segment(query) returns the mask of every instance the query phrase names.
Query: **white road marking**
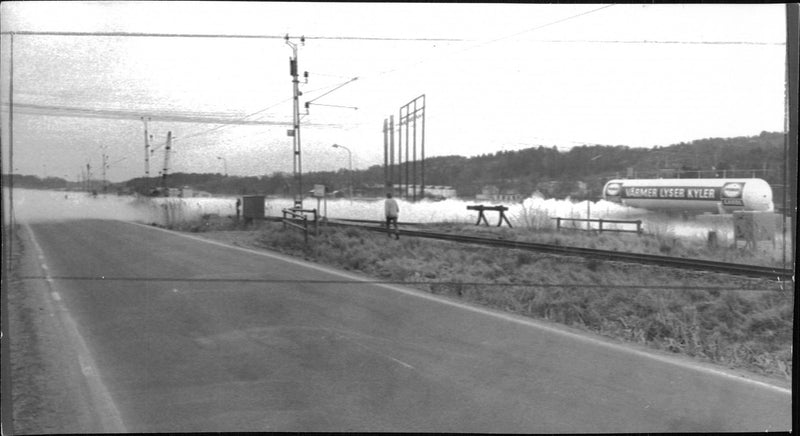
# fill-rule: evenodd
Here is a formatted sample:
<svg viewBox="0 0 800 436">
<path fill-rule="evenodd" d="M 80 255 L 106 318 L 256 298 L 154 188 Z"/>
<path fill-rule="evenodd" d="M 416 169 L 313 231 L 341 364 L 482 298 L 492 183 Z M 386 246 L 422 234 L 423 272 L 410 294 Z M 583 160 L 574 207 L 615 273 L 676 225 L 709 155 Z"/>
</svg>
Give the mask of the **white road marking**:
<svg viewBox="0 0 800 436">
<path fill-rule="evenodd" d="M 58 315 L 64 329 L 65 335 L 69 337 L 76 346 L 76 351 L 79 365 L 88 385 L 93 408 L 99 418 L 103 432 L 114 433 L 123 433 L 127 432 L 120 413 L 100 375 L 96 370 L 96 366 L 86 343 L 79 331 L 77 325 L 64 304 L 60 295 L 54 288 L 54 283 L 46 265 L 42 262 L 42 268 L 44 272 L 52 298 L 57 302 L 53 303 L 58 306 Z M 39 259 L 44 260 L 44 253 L 36 238 L 34 232 L 26 222 L 25 227 L 37 252 Z"/>
<path fill-rule="evenodd" d="M 386 357 L 392 360 L 409 369 L 413 369 L 415 368 L 411 365 L 390 356 L 386 355 L 383 356 Z"/>
<path fill-rule="evenodd" d="M 655 354 L 564 330 L 540 323 L 534 320 L 492 310 L 446 299 L 417 290 L 389 284 L 374 283 L 373 285 L 405 294 L 447 305 L 456 307 L 469 311 L 546 331 L 619 351 L 697 371 L 734 380 L 740 382 L 755 385 L 785 394 L 791 395 L 792 390 L 761 381 L 748 378 L 704 365 L 684 361 L 665 356 Z M 163 232 L 213 245 L 266 257 L 309 268 L 355 281 L 368 282 L 372 279 L 359 276 L 346 272 L 267 251 L 262 251 L 231 245 L 216 241 L 148 225 L 126 221 L 126 223 L 149 229 Z"/>
<path fill-rule="evenodd" d="M 363 344 L 350 338 L 346 335 L 340 333 L 340 337 L 347 340 L 356 345 L 373 353 L 393 361 L 409 369 L 416 369 L 411 365 L 387 354 L 379 351 L 373 348 Z"/>
</svg>

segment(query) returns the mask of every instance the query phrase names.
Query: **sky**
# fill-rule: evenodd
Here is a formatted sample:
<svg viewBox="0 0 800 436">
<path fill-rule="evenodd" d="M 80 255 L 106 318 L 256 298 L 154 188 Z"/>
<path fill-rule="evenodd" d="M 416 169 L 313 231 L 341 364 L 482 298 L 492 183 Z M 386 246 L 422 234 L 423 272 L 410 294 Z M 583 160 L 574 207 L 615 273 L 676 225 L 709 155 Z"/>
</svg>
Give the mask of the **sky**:
<svg viewBox="0 0 800 436">
<path fill-rule="evenodd" d="M 288 64 L 293 52 L 282 35 L 307 38 L 297 49 L 299 70 L 309 72 L 308 82 L 300 84 L 300 104 L 312 103 L 301 119 L 302 171 L 333 171 L 348 167 L 347 147 L 355 169 L 383 164 L 383 122 L 415 98 L 425 94 L 425 156 L 473 155 L 541 146 L 566 149 L 582 145 L 664 146 L 709 137 L 735 137 L 784 130 L 785 54 L 785 5 L 575 4 L 375 3 L 187 2 L 4 2 L 0 5 L 1 57 L 0 79 L 3 173 L 9 172 L 10 32 L 61 32 L 56 35 L 16 34 L 13 39 L 13 172 L 78 180 L 88 164 L 98 179 L 105 154 L 107 180 L 117 182 L 145 175 L 144 116 L 153 139 L 149 173 L 155 177 L 163 166 L 167 131 L 174 137 L 168 172 L 203 172 L 261 176 L 279 171 L 292 173 L 292 81 Z M 67 35 L 63 32 L 89 33 L 166 34 L 183 36 Z M 421 148 L 422 128 L 420 118 L 417 143 Z"/>
</svg>

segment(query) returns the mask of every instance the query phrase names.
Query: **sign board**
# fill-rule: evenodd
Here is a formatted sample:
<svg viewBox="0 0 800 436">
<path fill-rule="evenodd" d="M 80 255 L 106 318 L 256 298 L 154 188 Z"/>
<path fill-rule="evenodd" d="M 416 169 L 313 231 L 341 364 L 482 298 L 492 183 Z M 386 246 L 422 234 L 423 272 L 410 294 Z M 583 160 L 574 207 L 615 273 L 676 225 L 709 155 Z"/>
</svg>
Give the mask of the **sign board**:
<svg viewBox="0 0 800 436">
<path fill-rule="evenodd" d="M 653 187 L 646 186 L 642 187 L 622 187 L 622 198 L 683 199 L 712 200 L 720 200 L 720 192 L 718 188 L 710 187 L 685 187 L 675 186 Z"/>
<path fill-rule="evenodd" d="M 325 195 L 325 185 L 317 184 L 315 184 L 314 187 L 313 192 L 313 196 L 316 197 L 324 197 Z"/>
</svg>

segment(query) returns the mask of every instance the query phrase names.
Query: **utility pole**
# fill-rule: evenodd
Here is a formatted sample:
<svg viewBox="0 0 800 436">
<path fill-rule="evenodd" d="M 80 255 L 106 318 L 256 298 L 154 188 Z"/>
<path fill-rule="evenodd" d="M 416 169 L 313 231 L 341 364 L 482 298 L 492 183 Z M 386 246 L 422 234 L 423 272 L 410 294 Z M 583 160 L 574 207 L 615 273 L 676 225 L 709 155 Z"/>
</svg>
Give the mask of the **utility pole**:
<svg viewBox="0 0 800 436">
<path fill-rule="evenodd" d="M 383 131 L 384 153 L 384 176 L 385 184 L 388 188 L 390 178 L 389 177 L 389 172 L 388 149 L 388 119 L 384 119 L 383 126 Z"/>
<path fill-rule="evenodd" d="M 102 155 L 102 191 L 105 193 L 107 190 L 106 174 L 106 170 L 108 166 L 107 161 L 108 157 L 105 151 L 107 146 L 103 146 L 102 149 L 103 150 Z"/>
<path fill-rule="evenodd" d="M 9 171 L 8 183 L 9 209 L 9 224 L 12 230 L 15 219 L 13 190 L 14 172 L 14 129 L 14 32 L 10 33 L 9 72 L 9 112 L 8 116 L 9 128 L 8 136 L 9 140 L 8 165 Z M 2 163 L 0 160 L 0 173 L 2 173 Z M 7 298 L 3 292 L 3 299 Z M 6 320 L 5 315 L 2 320 Z M 3 376 L 7 376 L 4 371 Z M 9 341 L 3 341 L 4 344 Z M 7 224 L 3 221 L 4 226 Z M 4 346 L 3 350 L 7 350 Z M 7 245 L 10 247 L 10 243 Z M 8 306 L 2 306 L 5 308 Z M 5 327 L 5 323 L 2 325 Z"/>
<path fill-rule="evenodd" d="M 417 125 L 416 121 L 417 117 L 417 102 L 416 98 L 413 102 L 414 111 L 413 124 L 413 143 L 412 147 L 413 151 L 412 168 L 412 184 L 413 194 L 412 201 L 417 202 L 417 171 L 416 167 L 417 157 Z"/>
<path fill-rule="evenodd" d="M 403 169 L 402 165 L 403 149 L 402 145 L 403 133 L 403 122 L 402 107 L 399 112 L 398 123 L 397 154 L 398 155 L 397 162 L 397 166 L 398 176 L 397 174 L 399 192 L 398 195 L 401 199 L 405 197 L 403 190 Z"/>
<path fill-rule="evenodd" d="M 394 191 L 395 181 L 395 172 L 394 168 L 395 162 L 394 122 L 394 116 L 390 114 L 389 123 L 389 136 L 390 158 L 390 166 L 389 175 L 392 192 Z"/>
<path fill-rule="evenodd" d="M 400 195 L 408 198 L 410 189 L 412 201 L 416 201 L 419 193 L 419 198 L 424 198 L 425 170 L 424 162 L 425 158 L 425 94 L 423 94 L 408 103 L 400 107 L 397 133 L 398 139 L 398 182 L 400 186 Z M 421 149 L 420 171 L 417 170 L 417 140 L 418 136 L 417 121 L 418 117 L 422 120 L 420 141 Z M 389 151 L 390 166 L 393 166 L 394 146 L 394 128 L 392 119 L 390 117 L 389 128 L 391 133 Z M 405 140 L 405 169 L 402 160 L 404 140 Z M 420 175 L 420 184 L 416 183 L 418 171 Z M 394 179 L 393 170 L 390 170 L 390 178 Z M 405 126 L 405 133 L 402 131 Z M 405 180 L 405 189 L 403 186 Z"/>
<path fill-rule="evenodd" d="M 2 222 L 2 264 L 2 271 L 3 277 L 9 277 L 9 268 L 12 252 L 11 243 L 14 239 L 15 218 L 14 213 L 13 182 L 14 176 L 13 153 L 14 144 L 13 137 L 13 118 L 14 102 L 13 97 L 14 67 L 14 34 L 13 31 L 10 35 L 9 72 L 9 126 L 8 179 L 4 183 L 3 190 L 8 187 L 8 208 L 9 223 L 6 222 L 5 197 L 0 193 L 0 222 Z M 10 329 L 8 295 L 10 287 L 4 279 L 0 293 L 0 327 L 3 333 L 3 339 L 0 343 L 0 355 L 10 356 L 9 333 Z M 5 381 L 0 395 L 1 399 L 0 413 L 4 416 L 9 417 L 13 415 L 10 380 L 12 375 L 10 365 L 2 365 L 0 372 L 0 378 Z M 6 432 L 13 433 L 13 423 L 6 421 L 10 426 L 3 426 Z M 2 151 L 0 151 L 0 175 L 2 172 Z"/>
<path fill-rule="evenodd" d="M 353 180 L 352 173 L 353 175 L 352 166 L 352 154 L 351 150 L 347 147 L 333 143 L 332 148 L 341 148 L 345 149 L 348 153 L 348 158 L 349 166 L 348 164 L 349 172 L 349 194 L 350 200 L 352 203 L 353 193 Z"/>
<path fill-rule="evenodd" d="M 406 106 L 405 129 L 406 127 L 405 136 L 405 156 L 406 160 L 405 171 L 405 178 L 404 176 L 405 184 L 404 197 L 407 198 L 410 178 L 409 177 L 410 162 L 409 143 L 409 117 L 408 112 L 409 108 Z"/>
<path fill-rule="evenodd" d="M 149 179 L 149 166 L 150 146 L 148 134 L 148 122 L 151 118 L 140 117 L 144 124 L 144 135 L 145 157 L 144 161 L 145 165 L 145 176 L 148 181 Z"/>
<path fill-rule="evenodd" d="M 787 46 L 786 65 L 786 87 L 785 104 L 786 112 L 785 123 L 784 156 L 786 156 L 783 171 L 785 187 L 783 191 L 783 204 L 792 223 L 789 227 L 791 231 L 791 258 L 796 260 L 796 236 L 797 202 L 797 182 L 798 178 L 796 162 L 798 161 L 798 115 L 791 109 L 796 109 L 798 105 L 798 79 L 800 75 L 800 61 L 797 48 L 800 44 L 800 29 L 798 25 L 800 18 L 800 6 L 790 2 L 786 7 Z M 787 261 L 784 254 L 784 266 L 787 265 Z M 791 260 L 789 260 L 788 265 L 792 265 Z"/>
<path fill-rule="evenodd" d="M 424 198 L 425 192 L 425 114 L 426 98 L 424 93 L 421 95 L 422 107 L 421 139 L 421 163 L 421 198 Z M 415 112 L 416 110 L 416 98 L 415 101 Z"/>
<path fill-rule="evenodd" d="M 172 136 L 171 131 L 168 131 L 165 149 L 165 153 L 164 166 L 162 174 L 162 187 L 164 190 L 165 194 L 168 193 L 167 189 L 166 182 L 168 171 L 169 160 L 171 148 Z"/>
<path fill-rule="evenodd" d="M 285 37 L 285 42 L 292 49 L 293 55 L 290 59 L 290 75 L 292 76 L 293 90 L 293 129 L 286 132 L 293 138 L 293 170 L 297 188 L 294 198 L 294 208 L 298 209 L 302 209 L 303 196 L 302 179 L 302 166 L 301 151 L 300 128 L 300 113 L 299 96 L 303 94 L 299 90 L 298 65 L 298 45 L 290 41 L 288 33 Z M 299 39 L 301 45 L 304 45 L 305 39 L 303 35 Z M 306 71 L 304 75 L 307 81 L 308 74 Z"/>
<path fill-rule="evenodd" d="M 219 160 L 222 160 L 224 165 L 224 176 L 227 177 L 228 175 L 227 162 L 226 158 L 221 156 L 217 156 L 218 161 Z"/>
</svg>

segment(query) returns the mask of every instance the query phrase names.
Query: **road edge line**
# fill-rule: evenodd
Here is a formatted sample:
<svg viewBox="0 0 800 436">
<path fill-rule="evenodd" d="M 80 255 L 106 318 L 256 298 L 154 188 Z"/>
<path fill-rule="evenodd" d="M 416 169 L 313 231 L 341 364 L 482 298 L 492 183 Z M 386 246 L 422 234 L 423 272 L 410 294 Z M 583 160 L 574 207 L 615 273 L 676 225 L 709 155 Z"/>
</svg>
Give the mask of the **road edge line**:
<svg viewBox="0 0 800 436">
<path fill-rule="evenodd" d="M 46 285 L 51 292 L 44 298 L 59 309 L 53 312 L 58 314 L 59 320 L 65 329 L 65 334 L 70 337 L 77 347 L 78 364 L 85 379 L 90 393 L 90 400 L 93 407 L 92 411 L 97 418 L 104 432 L 111 433 L 126 433 L 127 431 L 120 412 L 109 391 L 103 382 L 99 369 L 85 341 L 59 293 L 54 289 L 54 283 L 48 270 L 45 269 Z M 40 259 L 44 259 L 44 253 L 36 238 L 34 232 L 26 222 L 24 226 L 27 231 Z M 53 301 L 47 300 L 49 296 Z M 60 296 L 55 298 L 54 294 Z"/>
</svg>

